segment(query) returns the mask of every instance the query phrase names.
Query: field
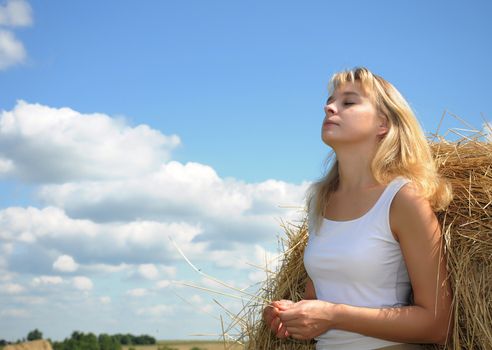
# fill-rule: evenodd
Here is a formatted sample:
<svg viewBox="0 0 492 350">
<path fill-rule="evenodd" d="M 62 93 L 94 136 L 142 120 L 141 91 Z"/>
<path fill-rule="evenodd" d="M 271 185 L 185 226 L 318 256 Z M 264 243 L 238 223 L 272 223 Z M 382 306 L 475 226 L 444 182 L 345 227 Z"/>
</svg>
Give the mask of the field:
<svg viewBox="0 0 492 350">
<path fill-rule="evenodd" d="M 234 345 L 228 344 L 225 348 L 223 342 L 219 341 L 206 341 L 184 340 L 171 340 L 167 341 L 159 341 L 157 345 L 137 346 L 123 346 L 122 350 L 128 350 L 133 347 L 136 350 L 198 350 L 241 350 L 243 347 L 239 345 Z"/>
</svg>

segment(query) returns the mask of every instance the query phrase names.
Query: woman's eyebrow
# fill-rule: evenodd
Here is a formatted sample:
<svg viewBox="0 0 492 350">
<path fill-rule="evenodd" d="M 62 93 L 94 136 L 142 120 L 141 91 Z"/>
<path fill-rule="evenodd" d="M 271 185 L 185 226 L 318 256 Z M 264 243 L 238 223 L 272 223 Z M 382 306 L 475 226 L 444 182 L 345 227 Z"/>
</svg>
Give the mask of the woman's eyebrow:
<svg viewBox="0 0 492 350">
<path fill-rule="evenodd" d="M 358 92 L 350 91 L 346 91 L 342 93 L 343 96 L 352 95 L 357 96 L 355 97 L 360 97 L 360 94 L 356 93 Z M 327 100 L 327 104 L 331 103 L 335 99 L 333 95 L 331 95 Z"/>
</svg>

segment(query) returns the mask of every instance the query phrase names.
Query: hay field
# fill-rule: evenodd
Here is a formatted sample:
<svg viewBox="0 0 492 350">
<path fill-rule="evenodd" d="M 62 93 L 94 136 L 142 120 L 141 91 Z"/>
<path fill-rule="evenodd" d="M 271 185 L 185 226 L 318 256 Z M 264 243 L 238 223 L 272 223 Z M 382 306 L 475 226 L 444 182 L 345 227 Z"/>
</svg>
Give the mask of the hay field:
<svg viewBox="0 0 492 350">
<path fill-rule="evenodd" d="M 190 350 L 195 348 L 197 350 L 225 350 L 224 343 L 221 341 L 211 341 L 201 340 L 203 341 L 195 340 L 171 340 L 167 341 L 158 341 L 158 344 L 154 345 L 136 346 L 123 346 L 121 350 L 128 350 L 133 347 L 136 350 Z M 226 346 L 226 349 L 231 350 L 242 350 L 244 347 L 238 344 L 236 345 L 228 343 Z"/>
</svg>

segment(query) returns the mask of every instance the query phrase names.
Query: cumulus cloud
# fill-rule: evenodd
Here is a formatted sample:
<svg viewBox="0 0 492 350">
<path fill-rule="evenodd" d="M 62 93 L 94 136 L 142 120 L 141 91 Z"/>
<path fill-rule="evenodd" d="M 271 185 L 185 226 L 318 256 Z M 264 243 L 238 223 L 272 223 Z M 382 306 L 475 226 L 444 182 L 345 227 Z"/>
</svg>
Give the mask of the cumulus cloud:
<svg viewBox="0 0 492 350">
<path fill-rule="evenodd" d="M 38 277 L 34 277 L 32 280 L 31 284 L 36 287 L 38 286 L 47 285 L 59 285 L 63 283 L 63 279 L 59 276 L 40 276 Z"/>
<path fill-rule="evenodd" d="M 132 269 L 132 265 L 124 263 L 115 264 L 93 263 L 95 264 L 90 264 L 84 265 L 84 271 L 87 271 L 91 273 L 108 274 L 112 274 L 120 272 L 128 271 Z"/>
<path fill-rule="evenodd" d="M 14 301 L 20 303 L 20 304 L 31 305 L 36 305 L 45 304 L 47 301 L 47 299 L 43 297 L 35 296 L 15 296 L 14 299 Z"/>
<path fill-rule="evenodd" d="M 249 184 L 233 179 L 221 179 L 211 167 L 196 163 L 183 164 L 172 161 L 162 165 L 158 171 L 139 178 L 116 181 L 72 183 L 42 186 L 39 192 L 39 197 L 45 204 L 63 208 L 70 217 L 90 219 L 99 222 L 144 220 L 167 221 L 184 221 L 194 223 L 202 228 L 203 233 L 199 239 L 205 241 L 212 241 L 215 246 L 227 247 L 227 243 L 231 241 L 245 242 L 271 240 L 279 228 L 277 218 L 292 219 L 296 211 L 283 209 L 281 206 L 302 206 L 304 194 L 308 184 L 304 183 L 300 185 L 290 184 L 282 181 L 270 180 L 254 184 Z"/>
<path fill-rule="evenodd" d="M 5 309 L 0 311 L 0 316 L 15 318 L 24 318 L 29 316 L 29 312 L 28 311 L 24 309 L 15 308 L 11 308 L 9 309 Z"/>
<path fill-rule="evenodd" d="M 92 290 L 93 286 L 92 280 L 90 278 L 83 276 L 77 276 L 72 279 L 73 286 L 77 289 L 83 291 L 88 291 Z"/>
<path fill-rule="evenodd" d="M 18 40 L 17 40 L 12 32 L 4 30 L 0 30 L 0 70 L 3 70 L 9 67 L 24 61 L 26 57 L 26 52 L 24 47 L 22 43 Z M 11 165 L 7 160 L 2 160 L 0 163 L 0 171 L 7 166 L 7 170 Z"/>
<path fill-rule="evenodd" d="M 32 25 L 32 9 L 28 2 L 24 0 L 8 0 L 4 5 L 0 5 L 0 25 L 5 26 L 18 27 L 28 26 Z"/>
<path fill-rule="evenodd" d="M 13 163 L 10 159 L 6 159 L 0 158 L 0 174 L 5 173 L 7 173 L 13 170 L 14 166 L 13 167 Z"/>
<path fill-rule="evenodd" d="M 155 279 L 159 277 L 159 272 L 157 268 L 154 264 L 143 264 L 138 267 L 138 271 L 139 275 L 146 279 Z"/>
<path fill-rule="evenodd" d="M 0 282 L 2 281 L 6 281 L 10 279 L 11 279 L 11 275 L 5 271 L 5 272 L 1 270 L 7 270 L 8 268 L 8 259 L 9 255 L 13 252 L 14 245 L 11 243 L 4 242 L 6 243 L 0 244 Z M 1 233 L 0 235 L 0 241 L 1 239 Z"/>
<path fill-rule="evenodd" d="M 245 269 L 250 269 L 252 264 L 256 266 L 256 267 L 270 271 L 275 271 L 279 263 L 278 255 L 265 249 L 265 248 L 257 244 L 252 247 L 250 246 L 246 247 L 245 244 L 240 243 L 236 243 L 226 250 L 215 250 L 211 252 L 211 260 L 215 262 L 216 266 L 226 268 L 231 268 L 244 270 Z M 250 250 L 250 254 L 246 255 L 240 253 L 246 250 Z"/>
<path fill-rule="evenodd" d="M 137 288 L 126 291 L 126 294 L 133 297 L 141 297 L 146 296 L 148 292 L 146 289 L 142 288 Z"/>
<path fill-rule="evenodd" d="M 163 273 L 169 277 L 175 277 L 176 275 L 177 270 L 175 266 L 166 266 L 162 265 L 161 264 L 160 269 Z"/>
<path fill-rule="evenodd" d="M 62 255 L 57 258 L 57 259 L 53 264 L 53 268 L 58 271 L 65 272 L 73 272 L 77 270 L 78 269 L 78 265 L 72 257 L 67 255 Z"/>
<path fill-rule="evenodd" d="M 12 280 L 13 276 L 11 273 L 4 271 L 0 270 L 0 282 L 6 282 Z"/>
<path fill-rule="evenodd" d="M 192 303 L 199 304 L 204 302 L 203 298 L 199 295 L 195 294 L 193 295 L 189 298 L 190 303 L 191 302 Z"/>
<path fill-rule="evenodd" d="M 192 162 L 184 164 L 174 161 L 162 165 L 158 170 L 138 178 L 111 181 L 71 182 L 58 185 L 50 185 L 42 186 L 39 192 L 39 197 L 44 203 L 64 208 L 71 217 L 88 218 L 97 221 L 135 220 L 139 218 L 154 219 L 163 219 L 176 218 L 186 220 L 201 218 L 214 221 L 223 222 L 229 226 L 228 217 L 236 221 L 240 215 L 251 217 L 269 215 L 283 215 L 288 212 L 279 206 L 302 206 L 304 193 L 308 184 L 294 185 L 282 181 L 270 180 L 255 184 L 249 184 L 233 179 L 221 179 L 210 166 Z"/>
<path fill-rule="evenodd" d="M 203 313 L 207 313 L 211 314 L 214 310 L 214 306 L 210 304 L 206 303 L 202 296 L 196 294 L 189 297 L 187 301 L 191 304 L 193 305 L 195 311 L 198 311 Z"/>
<path fill-rule="evenodd" d="M 67 217 L 86 220 L 87 231 L 95 230 L 96 222 L 139 222 L 147 221 L 164 222 L 186 222 L 200 228 L 201 234 L 196 241 L 211 242 L 215 248 L 226 248 L 230 241 L 251 242 L 271 239 L 272 235 L 279 228 L 275 218 L 291 213 L 279 206 L 302 206 L 303 198 L 307 183 L 297 185 L 275 180 L 251 184 L 231 178 L 223 179 L 210 166 L 191 162 L 184 164 L 174 161 L 169 161 L 170 153 L 180 142 L 177 136 L 166 136 L 144 125 L 133 128 L 104 114 L 83 115 L 69 108 L 54 108 L 20 101 L 12 111 L 2 112 L 0 122 L 0 157 L 3 171 L 28 180 L 52 183 L 40 187 L 38 194 L 40 200 L 47 206 L 62 208 Z M 24 230 L 20 235 L 23 241 L 31 244 L 37 238 L 32 232 Z"/>
<path fill-rule="evenodd" d="M 133 277 L 141 278 L 149 280 L 157 280 L 163 273 L 169 277 L 174 277 L 176 274 L 176 267 L 172 266 L 157 264 L 141 264 L 137 266 L 136 265 L 134 273 L 130 275 Z M 178 259 L 180 258 L 176 256 Z"/>
<path fill-rule="evenodd" d="M 164 304 L 159 304 L 161 305 L 157 305 L 149 307 L 141 308 L 137 309 L 136 314 L 140 316 L 154 317 L 159 318 L 157 317 L 169 316 L 173 314 L 174 310 L 172 306 Z"/>
<path fill-rule="evenodd" d="M 28 2 L 21 0 L 8 0 L 5 5 L 0 5 L 0 26 L 13 27 L 17 27 L 28 26 L 32 24 L 32 10 Z M 27 55 L 23 44 L 15 36 L 12 31 L 4 30 L 0 30 L 0 70 L 3 70 L 24 61 Z M 0 156 L 0 174 L 8 169 L 13 165 L 7 161 L 9 160 L 2 160 Z"/>
<path fill-rule="evenodd" d="M 256 283 L 260 282 L 265 281 L 268 276 L 266 272 L 261 270 L 257 270 L 259 271 L 254 271 L 249 273 L 248 276 L 249 281 L 253 282 L 251 283 Z"/>
<path fill-rule="evenodd" d="M 171 159 L 172 152 L 180 143 L 179 137 L 165 135 L 144 125 L 134 127 L 103 114 L 83 114 L 68 108 L 56 108 L 19 101 L 12 111 L 0 111 L 0 176 L 15 178 L 33 185 L 40 207 L 9 207 L 0 211 L 0 281 L 4 270 L 13 277 L 2 280 L 4 284 L 16 284 L 16 274 L 29 273 L 32 289 L 10 297 L 25 296 L 29 293 L 50 296 L 62 286 L 67 300 L 80 291 L 94 291 L 94 298 L 85 298 L 99 307 L 103 304 L 116 305 L 106 291 L 98 290 L 106 282 L 98 280 L 111 274 L 116 286 L 132 299 L 132 313 L 150 318 L 172 315 L 173 306 L 160 304 L 148 308 L 151 298 L 167 294 L 169 286 L 182 287 L 179 281 L 175 281 L 177 266 L 183 259 L 168 238 L 172 238 L 185 255 L 199 266 L 232 270 L 247 277 L 236 283 L 228 276 L 228 283 L 243 288 L 260 279 L 260 273 L 252 270 L 250 263 L 262 266 L 274 256 L 258 244 L 276 242 L 276 236 L 281 230 L 278 219 L 290 219 L 299 214 L 296 210 L 286 210 L 280 206 L 301 206 L 307 183 L 298 185 L 276 180 L 251 183 L 232 178 L 223 178 L 210 166 L 193 162 L 181 163 Z M 152 288 L 135 288 L 135 276 L 152 281 Z M 204 310 L 211 310 L 198 295 L 190 300 Z M 50 274 L 77 271 L 77 276 L 65 279 Z M 200 283 L 217 289 L 222 289 L 208 279 Z M 134 309 L 142 303 L 146 303 L 143 308 Z"/>
<path fill-rule="evenodd" d="M 143 221 L 124 223 L 111 223 L 99 224 L 88 220 L 70 219 L 60 208 L 48 207 L 43 209 L 11 207 L 0 211 L 0 240 L 19 244 L 25 242 L 28 235 L 30 244 L 24 244 L 24 248 L 10 258 L 15 258 L 15 264 L 9 263 L 10 269 L 19 269 L 25 264 L 30 264 L 30 261 L 43 251 L 47 254 L 53 254 L 53 251 L 66 252 L 80 263 L 95 263 L 105 265 L 116 265 L 114 269 L 125 269 L 125 264 L 131 263 L 168 262 L 173 261 L 178 257 L 178 253 L 169 243 L 168 237 L 172 235 L 180 247 L 189 255 L 196 254 L 201 255 L 206 247 L 206 243 L 192 242 L 202 232 L 199 226 L 182 223 L 167 223 Z M 44 261 L 55 258 L 44 257 L 40 260 Z M 32 251 L 35 245 L 36 251 Z M 50 262 L 49 269 L 52 267 Z"/>
<path fill-rule="evenodd" d="M 61 182 L 73 180 L 84 181 L 99 179 L 119 179 L 138 176 L 159 168 L 162 162 L 169 159 L 171 151 L 181 143 L 177 135 L 167 136 L 145 125 L 130 127 L 124 121 L 115 119 L 100 113 L 82 114 L 69 108 L 52 108 L 39 104 L 31 104 L 19 100 L 14 109 L 10 111 L 3 111 L 0 115 L 0 157 L 3 161 L 4 174 L 28 181 L 43 182 Z"/>
<path fill-rule="evenodd" d="M 111 302 L 111 298 L 108 296 L 103 296 L 99 298 L 100 303 L 103 304 L 110 304 Z"/>
<path fill-rule="evenodd" d="M 6 283 L 2 285 L 0 285 L 0 293 L 9 294 L 17 294 L 21 293 L 25 291 L 25 289 L 22 285 L 14 283 Z"/>
<path fill-rule="evenodd" d="M 172 281 L 168 280 L 161 280 L 156 283 L 156 284 L 157 289 L 161 289 L 168 288 L 171 284 L 172 286 Z"/>
</svg>

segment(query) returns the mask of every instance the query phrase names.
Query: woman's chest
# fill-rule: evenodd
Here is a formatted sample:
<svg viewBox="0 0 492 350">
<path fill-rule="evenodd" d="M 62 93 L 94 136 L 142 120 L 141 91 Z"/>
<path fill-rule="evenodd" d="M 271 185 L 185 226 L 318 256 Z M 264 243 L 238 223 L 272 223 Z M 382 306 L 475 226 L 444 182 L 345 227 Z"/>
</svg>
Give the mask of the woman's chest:
<svg viewBox="0 0 492 350">
<path fill-rule="evenodd" d="M 383 192 L 385 188 L 379 188 L 377 189 L 354 193 L 333 193 L 327 203 L 324 213 L 324 217 L 330 220 L 337 221 L 347 221 L 356 219 L 361 217 L 371 210 L 376 204 Z"/>
</svg>

